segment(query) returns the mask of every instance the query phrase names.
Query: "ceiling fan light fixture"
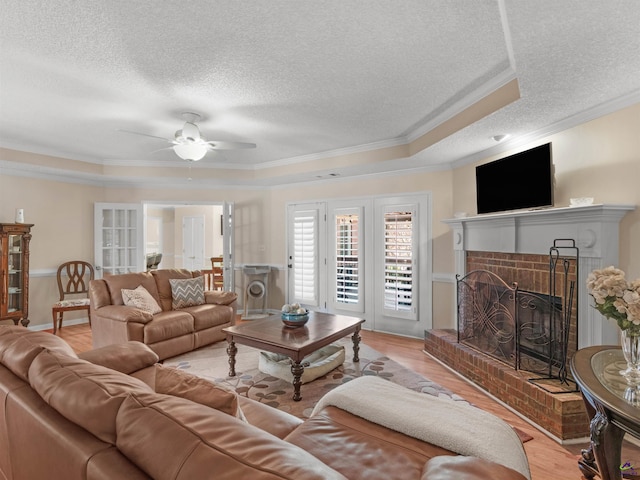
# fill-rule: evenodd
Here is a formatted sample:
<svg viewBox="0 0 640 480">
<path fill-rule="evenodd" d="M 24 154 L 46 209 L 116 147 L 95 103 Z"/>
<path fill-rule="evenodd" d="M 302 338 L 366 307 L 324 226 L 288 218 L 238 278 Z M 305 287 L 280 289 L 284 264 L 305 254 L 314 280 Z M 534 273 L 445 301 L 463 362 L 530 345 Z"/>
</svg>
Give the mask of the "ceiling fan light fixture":
<svg viewBox="0 0 640 480">
<path fill-rule="evenodd" d="M 239 142 L 223 141 L 208 141 L 202 137 L 198 125 L 195 123 L 201 116 L 194 113 L 186 112 L 182 115 L 185 122 L 183 128 L 175 132 L 173 139 L 170 139 L 148 134 L 125 130 L 120 130 L 124 132 L 150 137 L 168 142 L 174 146 L 172 146 L 162 150 L 172 149 L 179 158 L 189 161 L 200 161 L 209 151 L 218 150 L 230 150 L 237 149 L 256 148 L 256 144 Z"/>
<path fill-rule="evenodd" d="M 173 148 L 174 152 L 183 160 L 199 161 L 204 157 L 207 152 L 207 148 L 205 145 L 196 143 L 188 142 L 190 143 L 182 143 L 174 145 Z"/>
<path fill-rule="evenodd" d="M 193 141 L 197 141 L 201 138 L 200 133 L 198 126 L 190 122 L 186 122 L 179 135 L 184 139 Z"/>
</svg>

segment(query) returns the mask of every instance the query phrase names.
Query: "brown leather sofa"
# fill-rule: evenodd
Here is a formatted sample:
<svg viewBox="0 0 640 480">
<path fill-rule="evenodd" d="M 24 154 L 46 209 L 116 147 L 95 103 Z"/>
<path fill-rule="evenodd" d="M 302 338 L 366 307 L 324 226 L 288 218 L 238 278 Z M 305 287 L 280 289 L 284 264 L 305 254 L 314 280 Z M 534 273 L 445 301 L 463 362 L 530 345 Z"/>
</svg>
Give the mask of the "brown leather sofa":
<svg viewBox="0 0 640 480">
<path fill-rule="evenodd" d="M 304 422 L 286 413 L 231 392 L 223 392 L 237 402 L 236 411 L 205 405 L 207 398 L 198 400 L 191 380 L 209 383 L 182 371 L 187 387 L 175 387 L 170 394 L 159 394 L 162 370 L 176 370 L 156 364 L 158 356 L 143 344 L 136 342 L 106 346 L 77 356 L 63 340 L 46 332 L 31 332 L 19 326 L 0 326 L 0 480 L 150 479 L 250 479 L 254 480 L 411 479 L 421 480 L 460 479 L 522 480 L 529 477 L 528 469 L 522 474 L 510 468 L 477 457 L 463 456 L 372 423 L 334 407 L 326 407 Z"/>
<path fill-rule="evenodd" d="M 221 329 L 235 324 L 237 308 L 237 294 L 232 292 L 212 291 L 204 291 L 204 304 L 173 310 L 172 305 L 172 292 L 169 279 L 184 280 L 201 276 L 202 272 L 179 269 L 162 269 L 148 272 L 104 276 L 104 278 L 91 281 L 89 291 L 93 346 L 96 348 L 111 344 L 135 341 L 145 343 L 163 360 L 224 339 L 225 335 Z M 121 289 L 133 290 L 141 285 L 145 287 L 163 311 L 153 315 L 131 306 L 125 306 Z"/>
</svg>

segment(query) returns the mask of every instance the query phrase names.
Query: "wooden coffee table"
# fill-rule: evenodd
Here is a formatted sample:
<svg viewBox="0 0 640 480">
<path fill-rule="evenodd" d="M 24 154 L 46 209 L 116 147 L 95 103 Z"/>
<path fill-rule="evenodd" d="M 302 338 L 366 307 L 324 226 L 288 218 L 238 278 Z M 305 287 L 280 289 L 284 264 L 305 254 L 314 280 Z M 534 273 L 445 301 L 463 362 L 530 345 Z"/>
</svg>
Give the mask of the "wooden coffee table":
<svg viewBox="0 0 640 480">
<path fill-rule="evenodd" d="M 237 351 L 236 343 L 253 347 L 270 352 L 286 355 L 292 359 L 291 371 L 294 377 L 293 382 L 294 390 L 293 401 L 301 401 L 301 378 L 305 367 L 303 360 L 306 356 L 323 347 L 352 333 L 354 357 L 353 362 L 359 362 L 358 356 L 360 339 L 359 331 L 365 319 L 317 312 L 310 312 L 309 321 L 302 327 L 293 328 L 285 326 L 281 320 L 280 315 L 273 315 L 264 319 L 256 320 L 234 326 L 224 328 L 228 345 L 227 351 L 230 365 L 229 376 L 235 376 L 235 358 Z"/>
</svg>

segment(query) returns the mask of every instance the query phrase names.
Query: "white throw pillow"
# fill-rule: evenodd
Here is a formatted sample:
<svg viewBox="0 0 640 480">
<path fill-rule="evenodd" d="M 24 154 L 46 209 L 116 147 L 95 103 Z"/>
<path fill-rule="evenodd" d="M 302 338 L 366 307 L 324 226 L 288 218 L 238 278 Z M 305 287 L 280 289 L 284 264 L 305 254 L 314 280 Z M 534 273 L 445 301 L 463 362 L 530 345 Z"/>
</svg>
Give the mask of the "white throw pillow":
<svg viewBox="0 0 640 480">
<path fill-rule="evenodd" d="M 137 308 L 145 312 L 153 315 L 161 312 L 162 310 L 158 303 L 148 291 L 140 284 L 135 290 L 127 289 L 121 289 L 124 305 Z"/>
</svg>

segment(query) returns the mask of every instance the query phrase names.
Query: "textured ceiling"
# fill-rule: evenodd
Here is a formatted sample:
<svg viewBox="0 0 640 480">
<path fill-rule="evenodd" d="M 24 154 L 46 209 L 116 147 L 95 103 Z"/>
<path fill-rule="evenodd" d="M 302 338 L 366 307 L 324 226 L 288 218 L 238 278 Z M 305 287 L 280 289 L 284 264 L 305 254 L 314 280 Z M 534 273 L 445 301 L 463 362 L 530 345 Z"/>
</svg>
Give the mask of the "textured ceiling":
<svg viewBox="0 0 640 480">
<path fill-rule="evenodd" d="M 302 1 L 298 0 L 188 1 L 57 0 L 53 2 L 0 0 L 0 146 L 109 165 L 172 165 L 180 162 L 161 140 L 123 133 L 123 129 L 169 138 L 182 126 L 181 112 L 192 111 L 201 114 L 200 128 L 206 139 L 257 143 L 257 149 L 209 153 L 198 165 L 214 168 L 256 170 L 283 165 L 306 164 L 343 153 L 411 143 L 483 99 L 488 94 L 516 78 L 520 98 L 506 105 L 496 104 L 493 112 L 468 126 L 464 124 L 413 153 L 364 165 L 339 165 L 334 169 L 344 176 L 464 162 L 589 118 L 640 101 L 640 4 L 635 0 L 535 0 L 402 0 Z M 489 137 L 505 132 L 512 135 L 506 145 L 498 147 Z M 263 182 L 274 184 L 300 180 L 298 174 Z M 321 167 L 309 166 L 304 175 L 324 174 Z"/>
</svg>

